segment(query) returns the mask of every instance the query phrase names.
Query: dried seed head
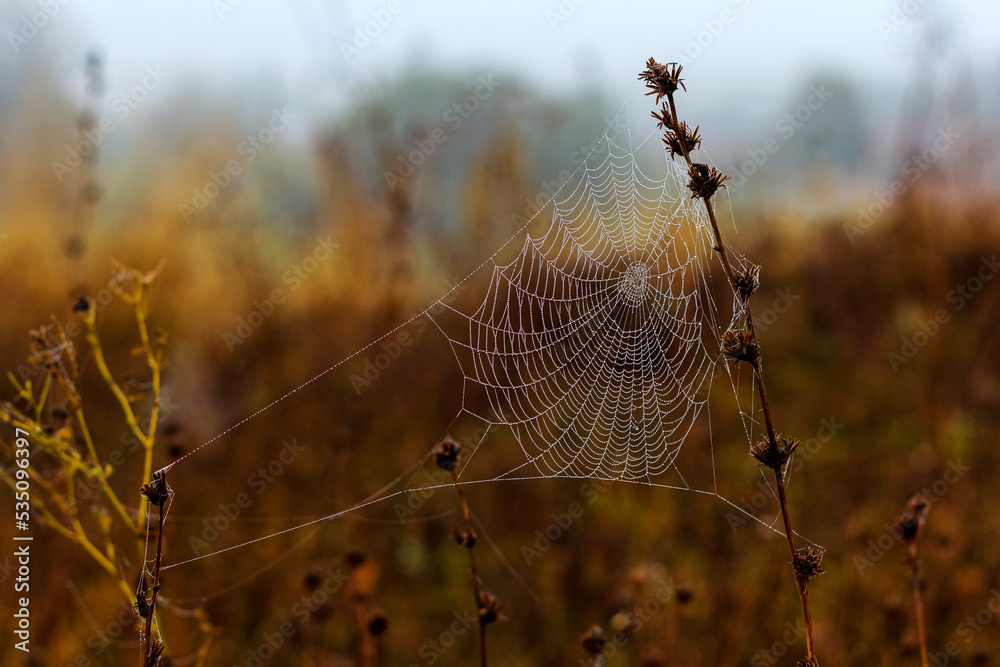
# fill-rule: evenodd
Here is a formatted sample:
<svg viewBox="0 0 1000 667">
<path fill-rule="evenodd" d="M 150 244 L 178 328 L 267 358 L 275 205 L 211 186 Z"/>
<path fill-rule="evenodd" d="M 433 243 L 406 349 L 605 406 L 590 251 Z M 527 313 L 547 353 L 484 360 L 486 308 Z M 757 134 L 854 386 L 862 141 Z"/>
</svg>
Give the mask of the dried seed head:
<svg viewBox="0 0 1000 667">
<path fill-rule="evenodd" d="M 726 355 L 734 359 L 751 363 L 755 362 L 759 356 L 759 346 L 753 334 L 747 329 L 735 330 L 731 330 L 724 333 L 722 337 L 722 352 Z"/>
<path fill-rule="evenodd" d="M 671 130 L 665 131 L 663 141 L 672 157 L 687 157 L 700 146 L 701 140 L 699 133 L 700 125 L 692 131 L 685 122 L 681 121 Z"/>
<path fill-rule="evenodd" d="M 702 163 L 693 163 L 689 169 L 689 174 L 690 180 L 688 186 L 692 192 L 694 197 L 701 198 L 706 200 L 710 199 L 725 182 L 729 177 L 713 167 Z"/>
<path fill-rule="evenodd" d="M 149 647 L 145 662 L 145 667 L 157 667 L 164 649 L 164 645 L 159 640 L 153 640 Z"/>
<path fill-rule="evenodd" d="M 607 638 L 601 627 L 595 623 L 586 633 L 581 636 L 580 640 L 586 653 L 590 656 L 596 656 L 601 654 L 607 642 Z"/>
<path fill-rule="evenodd" d="M 367 554 L 362 548 L 355 547 L 348 550 L 345 555 L 345 560 L 347 564 L 352 570 L 357 568 L 366 562 L 368 558 Z"/>
<path fill-rule="evenodd" d="M 385 612 L 380 609 L 378 609 L 373 612 L 368 624 L 368 631 L 372 636 L 379 637 L 387 631 L 388 627 L 388 620 Z"/>
<path fill-rule="evenodd" d="M 457 464 L 460 456 L 461 446 L 448 434 L 443 440 L 436 445 L 433 451 L 437 465 L 444 470 L 448 472 L 452 472 Z"/>
<path fill-rule="evenodd" d="M 473 548 L 477 540 L 477 535 L 474 529 L 470 527 L 468 531 L 462 529 L 456 525 L 453 528 L 453 538 L 457 544 L 466 548 Z"/>
<path fill-rule="evenodd" d="M 318 589 L 322 582 L 321 574 L 317 568 L 311 567 L 307 572 L 303 580 L 304 586 L 307 592 L 311 593 Z"/>
<path fill-rule="evenodd" d="M 143 485 L 140 490 L 141 495 L 145 496 L 149 503 L 161 509 L 162 510 L 164 504 L 169 497 L 170 491 L 166 483 L 164 472 L 160 471 L 153 474 L 151 482 Z"/>
<path fill-rule="evenodd" d="M 144 593 L 145 583 L 143 579 L 142 587 L 139 592 L 137 592 L 135 604 L 132 606 L 135 613 L 139 618 L 144 619 L 148 616 L 151 610 Z"/>
<path fill-rule="evenodd" d="M 779 434 L 775 443 L 768 438 L 764 438 L 755 444 L 751 446 L 750 454 L 762 465 L 780 473 L 793 453 L 801 444 L 799 440 Z"/>
<path fill-rule="evenodd" d="M 812 658 L 805 658 L 800 660 L 796 662 L 796 667 L 819 667 L 818 663 L 819 662 Z"/>
<path fill-rule="evenodd" d="M 897 525 L 901 538 L 905 542 L 915 542 L 922 534 L 930 508 L 930 503 L 922 494 L 916 494 L 908 500 L 903 512 L 897 521 Z"/>
<path fill-rule="evenodd" d="M 793 561 L 793 568 L 797 578 L 803 581 L 807 581 L 819 575 L 824 573 L 821 564 L 825 551 L 820 548 L 812 546 L 808 546 L 798 551 Z"/>
<path fill-rule="evenodd" d="M 480 624 L 484 626 L 499 620 L 507 620 L 501 613 L 503 606 L 492 592 L 484 591 L 479 593 L 478 600 L 479 604 L 478 609 L 478 613 Z"/>
<path fill-rule="evenodd" d="M 759 287 L 759 266 L 751 264 L 746 270 L 736 276 L 735 285 L 737 294 L 741 301 L 745 303 L 756 291 Z"/>
<path fill-rule="evenodd" d="M 87 312 L 90 308 L 90 300 L 86 297 L 80 297 L 73 307 L 73 312 Z"/>
<path fill-rule="evenodd" d="M 657 120 L 657 124 L 658 128 L 671 131 L 674 129 L 675 120 L 672 116 L 666 103 L 663 103 L 659 112 L 655 111 L 651 112 L 652 117 Z"/>
<path fill-rule="evenodd" d="M 659 104 L 661 99 L 672 94 L 680 87 L 687 91 L 680 76 L 683 67 L 675 63 L 660 64 L 654 58 L 648 58 L 647 67 L 639 76 L 639 80 L 645 80 L 648 90 L 647 95 L 656 95 L 655 103 Z"/>
</svg>

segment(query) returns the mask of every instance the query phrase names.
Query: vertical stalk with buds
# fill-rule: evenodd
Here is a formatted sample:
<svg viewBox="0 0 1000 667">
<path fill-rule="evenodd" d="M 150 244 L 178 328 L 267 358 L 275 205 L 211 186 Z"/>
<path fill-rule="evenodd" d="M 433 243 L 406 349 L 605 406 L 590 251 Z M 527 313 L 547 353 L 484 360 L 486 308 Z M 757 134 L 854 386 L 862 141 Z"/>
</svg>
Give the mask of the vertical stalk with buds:
<svg viewBox="0 0 1000 667">
<path fill-rule="evenodd" d="M 919 554 L 919 543 L 923 533 L 930 507 L 929 501 L 922 494 L 917 494 L 909 499 L 903 512 L 897 523 L 901 539 L 907 550 L 907 563 L 911 571 L 911 585 L 916 616 L 922 667 L 929 667 L 928 657 L 925 618 L 923 596 L 923 582 Z"/>
<path fill-rule="evenodd" d="M 471 521 L 471 516 L 465 496 L 458 479 L 458 463 L 461 451 L 460 444 L 448 435 L 434 448 L 435 461 L 440 468 L 451 474 L 461 508 L 463 521 L 462 527 L 454 526 L 453 537 L 458 544 L 466 548 L 469 555 L 474 597 L 478 617 L 480 660 L 481 667 L 487 667 L 486 626 L 504 618 L 501 613 L 503 605 L 492 592 L 482 590 L 476 562 L 474 549 L 477 539 L 477 535 Z"/>
<path fill-rule="evenodd" d="M 150 505 L 158 508 L 157 541 L 153 567 L 151 573 L 152 581 L 148 598 L 145 583 L 145 572 L 141 575 L 136 597 L 135 609 L 143 624 L 140 646 L 141 650 L 141 667 L 156 667 L 165 647 L 162 642 L 153 638 L 157 597 L 160 589 L 159 577 L 162 554 L 163 529 L 167 503 L 171 494 L 163 472 L 158 472 L 152 476 L 152 481 L 142 486 L 139 492 Z"/>
<path fill-rule="evenodd" d="M 683 67 L 675 63 L 661 64 L 650 58 L 644 71 L 639 75 L 662 108 L 652 114 L 663 131 L 663 143 L 672 158 L 681 157 L 688 165 L 689 187 L 693 197 L 704 202 L 714 238 L 714 249 L 718 255 L 735 296 L 736 315 L 733 321 L 741 324 L 725 332 L 722 337 L 722 351 L 728 358 L 750 364 L 759 394 L 766 428 L 766 437 L 751 447 L 751 455 L 774 473 L 785 533 L 791 555 L 794 575 L 801 603 L 806 631 L 806 659 L 798 663 L 806 667 L 817 665 L 813 640 L 813 628 L 808 595 L 808 581 L 823 571 L 820 566 L 824 552 L 812 546 L 799 550 L 796 545 L 785 492 L 785 465 L 800 442 L 775 432 L 771 409 L 762 372 L 761 355 L 749 302 L 750 298 L 759 286 L 759 267 L 751 264 L 746 270 L 737 271 L 723 242 L 712 199 L 729 178 L 710 165 L 694 162 L 691 155 L 702 144 L 698 126 L 692 129 L 678 117 L 674 97 L 679 88 L 686 89 L 680 76 Z"/>
</svg>

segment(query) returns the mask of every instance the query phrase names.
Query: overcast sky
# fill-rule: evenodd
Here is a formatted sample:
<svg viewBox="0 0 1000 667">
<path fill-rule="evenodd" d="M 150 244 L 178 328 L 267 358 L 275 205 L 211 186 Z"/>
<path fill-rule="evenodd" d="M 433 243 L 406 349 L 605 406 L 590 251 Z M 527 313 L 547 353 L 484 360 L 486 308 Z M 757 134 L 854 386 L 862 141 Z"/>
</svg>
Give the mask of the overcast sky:
<svg viewBox="0 0 1000 667">
<path fill-rule="evenodd" d="M 697 76 L 706 89 L 775 94 L 817 69 L 838 69 L 877 86 L 900 86 L 913 72 L 913 55 L 928 20 L 942 24 L 956 38 L 950 41 L 972 65 L 995 68 L 1000 61 L 1000 3 L 991 0 L 939 3 L 929 0 L 841 0 L 834 2 L 791 0 L 725 0 L 709 2 L 625 2 L 605 0 L 505 0 L 501 2 L 472 2 L 468 0 L 274 1 L 248 0 L 159 0 L 139 3 L 123 0 L 52 0 L 61 8 L 42 30 L 69 35 L 78 47 L 99 46 L 105 54 L 111 82 L 136 81 L 147 66 L 158 65 L 174 74 L 174 84 L 194 78 L 209 86 L 251 80 L 262 70 L 294 87 L 322 75 L 328 81 L 373 80 L 418 62 L 461 71 L 478 68 L 517 73 L 546 86 L 575 87 L 594 85 L 606 87 L 613 98 L 633 84 L 638 66 L 651 54 L 662 60 L 686 58 L 690 76 Z M 19 33 L 21 17 L 40 10 L 37 0 L 7 5 L 7 27 Z M 4 57 L 22 57 L 26 50 L 14 55 L 8 47 Z M 356 39 L 366 26 L 371 37 Z M 344 46 L 358 49 L 345 55 Z"/>
</svg>

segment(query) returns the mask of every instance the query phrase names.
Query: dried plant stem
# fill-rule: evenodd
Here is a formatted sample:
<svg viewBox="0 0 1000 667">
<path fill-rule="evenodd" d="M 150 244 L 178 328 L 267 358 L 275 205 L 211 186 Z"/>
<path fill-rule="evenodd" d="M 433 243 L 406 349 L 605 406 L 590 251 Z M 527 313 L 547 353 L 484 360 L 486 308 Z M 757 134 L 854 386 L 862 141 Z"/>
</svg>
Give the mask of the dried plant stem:
<svg viewBox="0 0 1000 667">
<path fill-rule="evenodd" d="M 155 619 L 156 605 L 160 584 L 159 578 L 162 555 L 163 532 L 166 510 L 165 506 L 169 498 L 170 492 L 163 472 L 158 472 L 148 484 L 142 485 L 141 494 L 149 504 L 158 507 L 157 542 L 152 573 L 151 593 L 147 601 L 144 583 L 144 576 L 140 576 L 140 582 L 136 597 L 137 609 L 144 625 L 140 643 L 141 667 L 155 667 L 164 648 L 162 642 L 153 639 L 152 633 Z"/>
<path fill-rule="evenodd" d="M 909 499 L 902 515 L 897 521 L 897 525 L 901 538 L 907 549 L 907 559 L 911 572 L 910 582 L 912 590 L 917 623 L 918 637 L 920 647 L 922 667 L 929 667 L 928 658 L 924 604 L 922 592 L 923 588 L 923 581 L 919 553 L 919 545 L 925 526 L 931 503 L 921 494 L 917 494 Z"/>
<path fill-rule="evenodd" d="M 771 409 L 762 372 L 761 360 L 751 310 L 747 301 L 756 286 L 756 268 L 738 277 L 722 237 L 713 204 L 713 197 L 727 178 L 712 167 L 693 163 L 690 152 L 701 143 L 697 127 L 693 132 L 678 118 L 674 97 L 676 90 L 684 87 L 679 75 L 682 68 L 675 64 L 661 65 L 650 59 L 647 70 L 640 75 L 657 99 L 666 98 L 667 104 L 659 114 L 653 114 L 665 131 L 664 141 L 669 151 L 675 155 L 680 154 L 688 166 L 691 179 L 689 187 L 705 206 L 714 237 L 714 250 L 718 253 L 729 283 L 741 306 L 744 319 L 744 329 L 737 338 L 741 346 L 730 356 L 751 363 L 758 391 L 767 432 L 768 453 L 783 453 L 783 457 L 773 465 L 768 465 L 774 473 L 785 533 L 791 555 L 794 574 L 802 608 L 806 634 L 806 648 L 808 664 L 816 665 L 813 637 L 813 627 L 808 595 L 808 579 L 820 571 L 816 560 L 812 569 L 800 566 L 801 557 L 796 546 L 786 496 L 783 470 L 784 465 L 795 446 L 780 441 L 773 424 Z"/>
<path fill-rule="evenodd" d="M 458 479 L 457 466 L 453 466 L 451 470 L 453 482 L 461 508 L 465 534 L 470 537 L 475 535 L 471 520 L 471 516 L 465 496 Z M 482 605 L 482 597 L 480 587 L 480 582 L 474 550 L 474 537 L 471 537 L 472 542 L 465 547 L 469 555 L 475 606 L 478 611 Z M 483 667 L 487 666 L 486 629 L 485 624 L 481 620 L 478 624 L 479 632 L 480 663 Z"/>
<path fill-rule="evenodd" d="M 921 655 L 921 663 L 922 667 L 929 667 L 926 632 L 924 605 L 922 594 L 922 579 L 920 565 L 915 555 L 916 549 L 914 545 L 914 555 L 912 569 L 912 580 L 911 582 L 917 621 L 919 642 Z"/>
</svg>

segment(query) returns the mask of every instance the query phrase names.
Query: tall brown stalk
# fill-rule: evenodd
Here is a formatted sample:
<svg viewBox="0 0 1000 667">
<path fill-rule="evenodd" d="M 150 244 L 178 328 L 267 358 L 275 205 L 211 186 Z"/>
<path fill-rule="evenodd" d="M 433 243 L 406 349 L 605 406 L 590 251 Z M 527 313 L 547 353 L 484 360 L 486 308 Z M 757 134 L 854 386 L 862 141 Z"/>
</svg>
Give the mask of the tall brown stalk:
<svg viewBox="0 0 1000 667">
<path fill-rule="evenodd" d="M 770 468 L 774 474 L 785 533 L 792 559 L 793 571 L 801 603 L 806 631 L 806 658 L 798 664 L 807 666 L 817 665 L 813 639 L 813 627 L 808 594 L 808 580 L 821 573 L 822 550 L 809 546 L 800 551 L 796 545 L 785 492 L 785 466 L 800 441 L 776 433 L 762 370 L 760 349 L 756 337 L 749 299 L 759 286 L 759 267 L 752 264 L 738 273 L 723 242 L 714 208 L 713 197 L 729 178 L 710 165 L 694 162 L 691 155 L 701 144 L 699 127 L 691 128 L 677 117 L 674 95 L 679 88 L 686 89 L 680 76 L 683 67 L 675 63 L 661 64 L 650 58 L 644 71 L 640 73 L 640 79 L 645 81 L 657 104 L 666 99 L 659 111 L 652 114 L 664 132 L 663 141 L 670 156 L 683 158 L 688 167 L 689 187 L 694 197 L 704 203 L 714 236 L 714 247 L 724 268 L 728 281 L 735 294 L 737 311 L 742 320 L 742 326 L 728 330 L 722 336 L 722 353 L 736 361 L 750 364 L 759 394 L 766 427 L 766 438 L 751 446 L 751 453 L 761 465 Z"/>
<path fill-rule="evenodd" d="M 925 618 L 923 596 L 923 582 L 919 554 L 919 542 L 923 533 L 930 507 L 930 503 L 923 495 L 917 494 L 909 499 L 902 515 L 897 523 L 902 541 L 907 549 L 907 562 L 911 571 L 911 585 L 916 616 L 922 667 L 929 667 L 928 657 Z"/>
<path fill-rule="evenodd" d="M 160 587 L 159 577 L 162 554 L 163 529 L 166 510 L 165 506 L 170 496 L 170 492 L 163 472 L 157 472 L 150 483 L 143 485 L 140 492 L 150 505 L 158 508 L 158 519 L 157 542 L 153 568 L 151 573 L 152 579 L 149 598 L 145 586 L 145 574 L 141 575 L 136 597 L 136 610 L 143 622 L 143 629 L 140 646 L 141 667 L 156 667 L 165 647 L 162 642 L 153 638 L 153 633 L 157 598 Z"/>
<path fill-rule="evenodd" d="M 501 611 L 503 606 L 494 594 L 481 588 L 481 581 L 478 572 L 474 549 L 477 539 L 477 535 L 472 524 L 470 511 L 458 477 L 458 463 L 461 451 L 459 443 L 448 435 L 433 449 L 437 465 L 450 474 L 459 500 L 463 519 L 463 527 L 454 526 L 453 537 L 459 545 L 465 547 L 469 555 L 475 605 L 477 610 L 479 634 L 480 665 L 487 667 L 486 626 L 503 618 Z"/>
</svg>

